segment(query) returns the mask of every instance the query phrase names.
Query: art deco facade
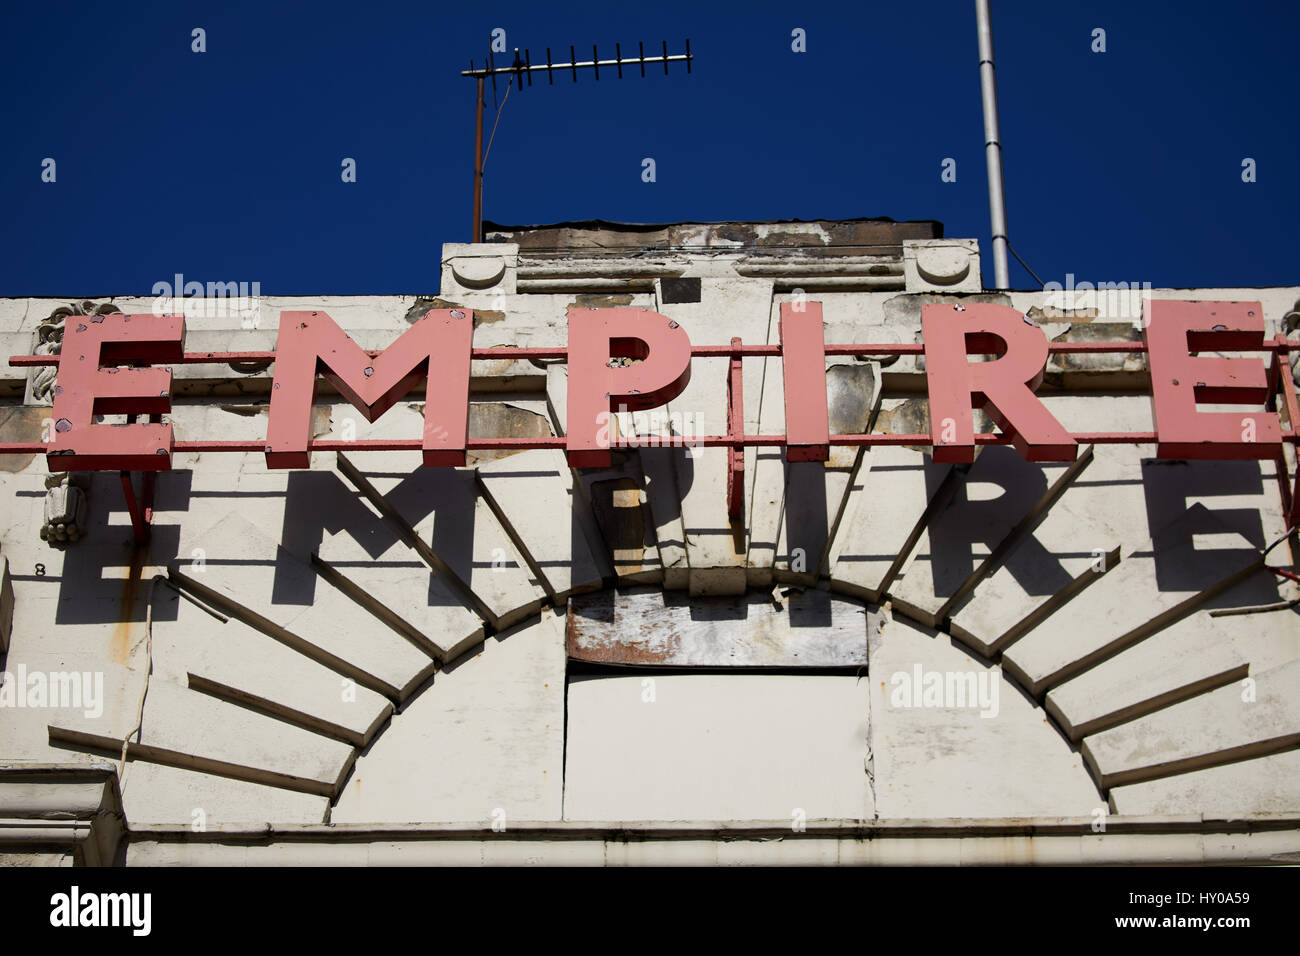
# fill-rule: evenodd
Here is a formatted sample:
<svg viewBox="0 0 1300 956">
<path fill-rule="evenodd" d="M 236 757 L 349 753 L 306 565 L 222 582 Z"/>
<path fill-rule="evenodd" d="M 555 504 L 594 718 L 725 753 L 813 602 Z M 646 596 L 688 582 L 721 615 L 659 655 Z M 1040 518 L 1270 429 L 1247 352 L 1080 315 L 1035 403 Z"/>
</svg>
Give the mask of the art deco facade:
<svg viewBox="0 0 1300 956">
<path fill-rule="evenodd" d="M 272 470 L 260 450 L 183 452 L 153 481 L 148 541 L 138 543 L 117 471 L 50 473 L 44 454 L 0 455 L 4 702 L 0 712 L 0 862 L 96 864 L 835 862 L 1226 862 L 1292 859 L 1300 849 L 1300 637 L 1287 513 L 1296 459 L 1158 460 L 1153 443 L 1086 443 L 1075 462 L 1031 462 L 1008 445 L 984 444 L 972 464 L 935 463 L 926 445 L 832 446 L 828 461 L 791 461 L 779 444 L 696 447 L 690 439 L 728 434 L 730 358 L 696 356 L 687 388 L 661 409 L 618 415 L 612 466 L 571 469 L 561 448 L 473 449 L 464 468 L 422 468 L 419 450 L 315 451 L 308 469 Z M 922 306 L 1012 306 L 1054 343 L 1141 342 L 1142 299 L 1259 302 L 1269 338 L 1294 334 L 1300 288 L 983 292 L 976 242 L 944 239 L 937 222 L 862 221 L 488 228 L 487 243 L 445 246 L 437 294 L 185 300 L 186 352 L 274 350 L 282 311 L 323 311 L 364 349 L 383 350 L 430 309 L 472 310 L 475 348 L 564 348 L 569 309 L 639 308 L 671 318 L 700 346 L 777 344 L 783 305 L 820 304 L 826 343 L 920 343 Z M 1153 432 L 1147 357 L 1137 352 L 1053 352 L 1038 395 L 1071 433 Z M 169 420 L 179 441 L 263 441 L 276 368 L 268 362 L 176 364 Z M 562 359 L 493 357 L 472 364 L 470 439 L 564 437 L 568 382 Z M 929 433 L 923 356 L 826 358 L 831 433 Z M 6 355 L 57 354 L 65 330 L 101 312 L 153 313 L 152 298 L 0 300 L 0 343 Z M 424 396 L 417 391 L 371 423 L 322 379 L 311 427 L 318 442 L 420 438 Z M 50 441 L 55 368 L 0 366 L 0 443 Z M 741 357 L 743 433 L 782 435 L 786 407 L 780 357 Z"/>
</svg>

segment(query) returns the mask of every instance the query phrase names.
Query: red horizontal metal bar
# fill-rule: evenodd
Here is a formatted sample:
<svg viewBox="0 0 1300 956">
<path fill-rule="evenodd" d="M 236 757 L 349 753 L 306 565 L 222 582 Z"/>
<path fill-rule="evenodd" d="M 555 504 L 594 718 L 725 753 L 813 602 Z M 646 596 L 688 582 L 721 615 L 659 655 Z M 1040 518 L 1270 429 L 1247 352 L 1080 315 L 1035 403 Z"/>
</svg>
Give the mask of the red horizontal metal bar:
<svg viewBox="0 0 1300 956">
<path fill-rule="evenodd" d="M 518 348 L 499 346 L 473 349 L 470 357 L 476 360 L 562 360 L 567 358 L 567 348 Z M 247 364 L 275 362 L 275 351 L 217 352 L 190 352 L 168 364 Z M 924 344 L 874 343 L 827 344 L 825 354 L 838 356 L 871 355 L 924 355 Z M 1144 342 L 1102 341 L 1077 343 L 1049 343 L 1048 351 L 1052 354 L 1090 354 L 1117 353 L 1140 354 L 1147 350 Z M 780 345 L 711 345 L 691 347 L 691 356 L 704 358 L 759 357 L 780 357 Z M 9 358 L 10 367 L 33 367 L 58 365 L 59 355 L 14 355 Z M 1288 354 L 1300 347 L 1295 343 L 1282 340 L 1266 342 L 1256 347 L 1237 349 L 1232 351 Z M 383 350 L 365 350 L 370 357 L 379 357 Z"/>
<path fill-rule="evenodd" d="M 276 356 L 275 351 L 247 351 L 243 352 L 200 352 L 188 353 L 166 364 L 257 364 L 275 362 Z M 472 350 L 472 358 L 482 360 L 505 359 L 563 359 L 567 357 L 567 348 L 527 348 L 493 347 Z M 9 357 L 10 367 L 52 366 L 58 364 L 59 355 L 23 355 Z M 376 358 L 383 354 L 382 350 L 364 350 L 369 357 Z"/>
<path fill-rule="evenodd" d="M 567 359 L 567 348 L 524 348 L 502 347 L 491 347 L 487 348 L 475 348 L 471 350 L 471 358 L 478 360 L 523 359 Z"/>
<path fill-rule="evenodd" d="M 731 435 L 711 435 L 687 440 L 679 436 L 635 438 L 612 443 L 613 449 L 633 449 L 649 447 L 732 447 L 738 444 L 756 447 L 783 446 L 786 442 L 786 435 L 746 434 L 738 441 Z M 310 442 L 309 450 L 322 452 L 353 451 L 418 451 L 422 449 L 422 439 L 363 439 L 359 440 L 319 439 Z M 931 446 L 930 434 L 914 433 L 895 434 L 873 433 L 869 434 L 831 434 L 829 444 L 843 447 L 876 446 Z M 503 450 L 566 449 L 565 437 L 533 437 L 469 438 L 466 448 L 471 451 Z M 265 451 L 265 442 L 257 440 L 178 440 L 173 443 L 173 451 L 179 453 L 257 453 Z M 1154 444 L 1157 440 L 1156 432 L 1079 432 L 1071 436 L 1081 444 Z M 46 445 L 34 442 L 0 443 L 0 455 L 46 454 Z M 1001 445 L 1011 442 L 1007 436 L 994 433 L 979 433 L 974 436 L 976 444 Z M 1300 444 L 1300 435 L 1292 431 L 1282 434 L 1283 441 Z"/>
<path fill-rule="evenodd" d="M 503 346 L 472 349 L 471 357 L 475 360 L 567 360 L 567 348 L 518 348 Z M 837 356 L 898 355 L 924 355 L 925 344 L 875 343 L 827 344 L 824 354 Z M 189 353 L 167 364 L 214 364 L 265 363 L 274 361 L 277 353 L 270 351 L 250 351 L 246 352 L 211 352 Z M 1086 343 L 1049 343 L 1049 354 L 1098 354 L 1113 353 L 1142 354 L 1147 350 L 1144 342 L 1107 341 Z M 709 358 L 756 357 L 781 357 L 780 345 L 744 345 L 736 346 L 692 346 L 692 357 Z M 11 367 L 53 366 L 58 364 L 58 355 L 18 355 L 9 357 Z M 1298 349 L 1296 344 L 1265 343 L 1256 347 L 1232 349 L 1239 352 L 1286 353 Z M 364 350 L 371 357 L 381 356 L 383 350 Z"/>
</svg>

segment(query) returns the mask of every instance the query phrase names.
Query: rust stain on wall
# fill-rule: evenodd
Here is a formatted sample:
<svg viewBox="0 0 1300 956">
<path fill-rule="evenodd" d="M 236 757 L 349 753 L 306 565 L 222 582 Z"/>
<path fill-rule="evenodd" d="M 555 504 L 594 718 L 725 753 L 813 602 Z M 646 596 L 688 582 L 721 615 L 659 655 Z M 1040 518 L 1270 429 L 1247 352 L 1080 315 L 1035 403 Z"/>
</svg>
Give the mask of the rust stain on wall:
<svg viewBox="0 0 1300 956">
<path fill-rule="evenodd" d="M 624 665 L 667 664 L 677 662 L 681 648 L 681 636 L 669 628 L 665 628 L 640 614 L 620 615 L 619 610 L 628 611 L 627 600 L 608 591 L 570 602 L 566 623 L 566 648 L 570 658 L 584 661 Z"/>
<path fill-rule="evenodd" d="M 110 638 L 109 657 L 112 662 L 125 666 L 128 664 L 133 637 L 139 623 L 133 620 L 135 606 L 140 587 L 144 565 L 148 552 L 148 546 L 134 548 L 127 576 L 123 582 L 119 602 L 118 621 Z"/>
<path fill-rule="evenodd" d="M 570 304 L 571 308 L 609 308 L 627 306 L 632 304 L 633 296 L 629 294 L 578 294 Z"/>
</svg>

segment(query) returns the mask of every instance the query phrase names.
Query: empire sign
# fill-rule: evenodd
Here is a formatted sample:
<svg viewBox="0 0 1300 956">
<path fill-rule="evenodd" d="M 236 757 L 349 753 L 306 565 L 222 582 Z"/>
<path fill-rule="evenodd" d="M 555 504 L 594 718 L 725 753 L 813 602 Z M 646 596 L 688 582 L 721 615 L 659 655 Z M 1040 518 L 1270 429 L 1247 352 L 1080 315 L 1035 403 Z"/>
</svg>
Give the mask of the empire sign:
<svg viewBox="0 0 1300 956">
<path fill-rule="evenodd" d="M 420 450 L 427 467 L 463 466 L 469 450 L 556 448 L 577 468 L 608 466 L 612 449 L 636 444 L 611 438 L 611 414 L 657 408 L 679 396 L 691 378 L 694 358 L 728 359 L 728 432 L 692 438 L 689 444 L 728 448 L 732 514 L 739 517 L 745 446 L 782 446 L 789 461 L 826 461 L 830 446 L 927 445 L 938 462 L 971 462 L 978 444 L 1013 444 L 1028 461 L 1073 462 L 1082 443 L 1154 443 L 1161 459 L 1270 459 L 1279 457 L 1284 442 L 1296 443 L 1299 415 L 1285 337 L 1267 341 L 1260 303 L 1154 300 L 1146 302 L 1142 342 L 1053 343 L 1017 310 L 997 304 L 931 304 L 922 307 L 923 344 L 826 344 L 820 303 L 783 303 L 777 345 L 692 346 L 686 330 L 668 316 L 638 308 L 569 309 L 567 348 L 474 348 L 472 309 L 431 309 L 384 351 L 364 351 L 323 311 L 283 311 L 273 352 L 186 352 L 184 316 L 106 314 L 69 319 L 59 356 L 11 356 L 11 366 L 58 365 L 49 442 L 0 444 L 0 454 L 45 453 L 50 471 L 169 471 L 174 452 L 262 452 L 268 469 L 306 469 L 312 451 Z M 1036 396 L 1050 353 L 1145 353 L 1149 367 L 1155 432 L 1070 433 Z M 833 355 L 924 355 L 930 413 L 930 434 L 830 434 L 825 359 Z M 171 410 L 173 372 L 162 364 L 275 362 L 265 441 L 178 440 L 161 416 Z M 470 365 L 476 359 L 561 359 L 569 365 L 565 437 L 468 437 Z M 394 440 L 311 439 L 311 409 L 321 377 L 372 422 L 423 382 L 426 393 L 423 437 Z M 783 360 L 785 434 L 744 433 L 742 359 L 757 355 Z M 974 434 L 972 409 L 986 409 L 999 432 Z M 1197 403 L 1255 406 L 1255 411 L 1201 410 Z M 98 424 L 95 417 L 106 414 L 127 415 L 125 424 Z M 1288 411 L 1289 430 L 1283 430 L 1277 410 L 1279 393 Z M 1261 352 L 1264 357 L 1207 355 L 1202 352 Z"/>
</svg>

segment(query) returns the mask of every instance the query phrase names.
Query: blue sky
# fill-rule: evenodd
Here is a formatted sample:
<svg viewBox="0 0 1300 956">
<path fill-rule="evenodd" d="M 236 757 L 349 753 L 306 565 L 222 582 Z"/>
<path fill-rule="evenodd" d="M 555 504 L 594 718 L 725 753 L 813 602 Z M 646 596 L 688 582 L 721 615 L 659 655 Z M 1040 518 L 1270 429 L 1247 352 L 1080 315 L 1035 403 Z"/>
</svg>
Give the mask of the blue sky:
<svg viewBox="0 0 1300 956">
<path fill-rule="evenodd" d="M 989 228 L 973 4 L 967 0 L 913 0 L 907 3 L 496 3 L 125 3 L 5 4 L 0 15 L 0 65 L 7 142 L 0 152 L 0 296 L 141 294 L 180 271 L 189 281 L 259 281 L 263 294 L 436 292 L 441 242 L 470 239 L 474 81 L 458 75 L 472 56 L 482 60 L 493 28 L 505 28 L 509 45 L 564 57 L 573 43 L 583 56 L 667 41 L 674 53 L 691 37 L 694 70 L 555 80 L 510 95 L 485 170 L 485 218 L 514 225 L 591 218 L 644 222 L 880 216 L 942 220 L 947 236 L 979 238 L 990 283 Z M 1052 2 L 993 0 L 1011 242 L 1043 280 L 1131 281 L 1160 287 L 1300 284 L 1296 37 L 1300 30 L 1300 5 L 1292 2 Z M 1033 289 L 1034 281 L 1012 261 L 1012 286 Z M 340 181 L 343 158 L 356 159 L 357 182 Z M 956 159 L 957 182 L 940 182 L 943 159 Z M 206 30 L 206 53 L 191 52 L 193 28 Z M 1106 53 L 1091 52 L 1093 29 L 1106 30 Z M 1258 181 L 1243 183 L 1241 162 L 1254 158 Z M 655 159 L 656 182 L 641 181 L 642 159 Z M 790 49 L 795 28 L 806 30 L 807 53 Z M 55 159 L 55 183 L 42 182 L 42 160 Z"/>
</svg>

